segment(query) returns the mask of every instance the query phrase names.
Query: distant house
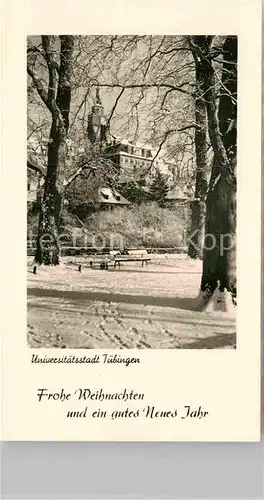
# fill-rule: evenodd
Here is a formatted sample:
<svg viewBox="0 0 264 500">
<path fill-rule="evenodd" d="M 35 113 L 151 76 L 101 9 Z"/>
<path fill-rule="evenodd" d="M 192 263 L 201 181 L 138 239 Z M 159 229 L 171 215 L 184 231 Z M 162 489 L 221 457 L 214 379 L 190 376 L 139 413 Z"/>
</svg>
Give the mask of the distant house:
<svg viewBox="0 0 264 500">
<path fill-rule="evenodd" d="M 131 205 L 131 203 L 118 192 L 109 188 L 104 187 L 106 188 L 99 188 L 98 193 L 98 200 L 100 204 L 101 208 L 111 210 L 117 206 L 122 207 L 127 207 Z"/>
</svg>

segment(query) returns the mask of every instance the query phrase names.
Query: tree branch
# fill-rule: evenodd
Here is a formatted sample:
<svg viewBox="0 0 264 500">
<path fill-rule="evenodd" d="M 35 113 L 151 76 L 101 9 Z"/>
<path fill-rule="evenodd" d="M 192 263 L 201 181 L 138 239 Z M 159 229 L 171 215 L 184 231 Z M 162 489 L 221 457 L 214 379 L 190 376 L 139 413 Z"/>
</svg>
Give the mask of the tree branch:
<svg viewBox="0 0 264 500">
<path fill-rule="evenodd" d="M 176 130 L 176 132 L 180 132 L 193 128 L 198 128 L 197 124 L 191 124 Z"/>
<path fill-rule="evenodd" d="M 167 90 L 163 97 L 161 104 L 161 109 L 163 109 L 167 96 L 172 92 L 173 92 L 174 89 L 171 89 Z"/>
<path fill-rule="evenodd" d="M 32 162 L 31 160 L 27 159 L 27 167 L 32 170 L 36 172 L 41 174 L 44 178 L 46 175 L 46 169 Z"/>
<path fill-rule="evenodd" d="M 68 179 L 64 181 L 64 188 L 67 188 L 85 169 L 89 170 L 89 175 L 96 170 L 96 167 L 89 167 L 85 162 L 85 164 L 78 168 Z"/>
<path fill-rule="evenodd" d="M 35 76 L 34 72 L 28 63 L 27 68 L 27 72 L 32 79 L 32 80 L 37 91 L 40 97 L 48 109 L 52 112 L 52 110 L 49 105 L 48 96 L 48 94 L 42 82 L 39 78 Z"/>
<path fill-rule="evenodd" d="M 45 122 L 37 126 L 32 130 L 31 131 L 27 137 L 27 141 L 29 141 L 30 137 L 39 130 L 45 127 L 48 123 L 49 122 Z M 31 121 L 34 123 L 32 119 Z"/>
<path fill-rule="evenodd" d="M 61 113 L 66 131 L 68 133 L 69 125 L 69 116 L 71 100 L 71 82 L 73 67 L 73 60 L 72 62 L 74 47 L 74 35 L 69 35 L 65 36 L 60 34 L 61 49 L 60 54 L 60 64 L 58 86 L 56 104 Z"/>
<path fill-rule="evenodd" d="M 49 75 L 48 94 L 48 100 L 49 106 L 54 113 L 56 110 L 56 77 L 57 73 L 56 64 L 51 49 L 51 36 L 42 35 L 42 44 L 44 52 L 45 59 L 47 63 Z"/>
<path fill-rule="evenodd" d="M 165 88 L 181 92 L 181 93 L 193 96 L 193 93 L 183 89 L 181 86 L 177 86 L 170 84 L 163 84 L 165 83 L 160 84 L 156 83 L 150 84 L 145 83 L 133 84 L 123 84 L 125 85 L 115 83 L 109 84 L 106 83 L 102 84 L 100 82 L 99 86 L 102 87 L 114 88 L 129 89 L 133 89 L 140 88 L 144 89 L 151 88 Z M 90 84 L 90 86 L 94 86 L 97 84 Z M 186 83 L 182 84 L 186 86 Z"/>
<path fill-rule="evenodd" d="M 122 88 L 122 89 L 119 94 L 112 109 L 108 119 L 107 122 L 107 126 L 109 126 L 110 122 L 115 111 L 119 101 L 123 94 L 125 90 L 125 88 Z"/>
</svg>

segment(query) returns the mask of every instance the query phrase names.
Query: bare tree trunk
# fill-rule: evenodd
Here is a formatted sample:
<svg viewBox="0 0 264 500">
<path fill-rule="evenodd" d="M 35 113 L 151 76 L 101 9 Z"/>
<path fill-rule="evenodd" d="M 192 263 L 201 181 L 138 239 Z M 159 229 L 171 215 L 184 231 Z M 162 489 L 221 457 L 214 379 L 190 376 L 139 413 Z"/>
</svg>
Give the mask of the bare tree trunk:
<svg viewBox="0 0 264 500">
<path fill-rule="evenodd" d="M 51 112 L 52 116 L 52 123 L 50 131 L 50 138 L 48 148 L 48 163 L 44 189 L 44 194 L 40 213 L 36 252 L 35 257 L 36 264 L 57 265 L 60 263 L 60 249 L 59 232 L 61 212 L 63 200 L 65 173 L 66 149 L 66 142 L 69 123 L 69 116 L 71 97 L 71 87 L 72 63 L 74 44 L 74 36 L 60 36 L 61 49 L 60 52 L 60 63 L 59 67 L 54 57 L 51 45 L 51 36 L 42 36 L 42 43 L 49 72 L 49 89 L 44 101 Z"/>
<path fill-rule="evenodd" d="M 223 138 L 223 142 L 230 162 L 229 181 L 228 211 L 227 224 L 227 231 L 229 235 L 231 245 L 229 249 L 226 253 L 226 271 L 227 275 L 226 279 L 227 283 L 226 289 L 230 291 L 235 302 L 237 293 L 236 268 L 236 191 L 237 187 L 236 176 L 237 150 L 237 129 L 236 125 L 237 121 L 237 37 L 231 36 L 226 38 L 223 50 L 223 55 L 224 59 L 222 77 L 222 83 L 224 87 L 219 106 L 219 113 L 220 127 Z"/>
<path fill-rule="evenodd" d="M 237 281 L 236 270 L 237 272 L 236 263 L 236 226 L 237 222 L 236 213 L 236 190 L 237 186 L 236 179 L 236 162 L 237 160 L 235 156 L 231 161 L 232 165 L 232 172 L 230 181 L 229 186 L 230 190 L 228 200 L 228 218 L 227 222 L 228 226 L 228 232 L 230 240 L 230 247 L 226 254 L 226 272 L 227 276 L 226 280 L 227 286 L 226 285 L 227 290 L 231 292 L 234 304 L 236 304 L 237 296 Z"/>
<path fill-rule="evenodd" d="M 65 145 L 66 133 L 64 125 L 58 119 L 54 118 L 52 124 L 50 135 L 50 140 L 48 148 L 48 164 L 44 190 L 44 194 L 40 210 L 38 234 L 35 261 L 40 264 L 51 265 L 58 265 L 60 262 L 60 251 L 59 230 L 61 211 L 63 200 L 65 156 Z"/>
<path fill-rule="evenodd" d="M 201 290 L 209 297 L 213 294 L 218 284 L 221 292 L 226 289 L 236 296 L 236 278 L 235 259 L 236 247 L 235 243 L 236 227 L 236 131 L 236 95 L 234 95 L 234 87 L 236 90 L 236 71 L 233 75 L 231 89 L 225 77 L 226 65 L 223 63 L 223 71 L 222 82 L 225 82 L 225 103 L 220 101 L 219 110 L 217 109 L 216 100 L 215 72 L 209 55 L 210 47 L 207 37 L 203 37 L 204 61 L 205 69 L 204 74 L 205 94 L 207 109 L 209 132 L 211 142 L 214 152 L 214 162 L 206 204 L 205 245 L 203 263 L 203 272 L 201 284 Z M 233 62 L 235 69 L 237 60 L 236 37 L 227 37 L 224 47 L 224 58 L 229 57 L 229 61 Z M 231 121 L 233 132 L 230 127 Z M 227 71 L 230 73 L 230 66 Z"/>
<path fill-rule="evenodd" d="M 209 188 L 206 204 L 206 213 L 205 236 L 203 260 L 203 271 L 201 285 L 201 290 L 211 296 L 214 292 L 218 284 L 220 291 L 229 290 L 235 295 L 235 283 L 234 279 L 235 275 L 234 262 L 236 221 L 235 192 L 235 178 L 234 173 L 231 168 L 225 175 L 219 175 L 213 181 L 215 173 L 219 170 L 216 162 L 213 167 L 212 176 L 212 181 Z"/>
<path fill-rule="evenodd" d="M 203 82 L 203 66 L 196 56 L 195 49 L 193 48 L 193 55 L 195 60 L 196 70 L 196 88 L 195 111 L 196 122 L 195 137 L 196 165 L 195 194 L 195 199 L 191 205 L 191 209 L 192 213 L 191 218 L 191 231 L 189 242 L 188 255 L 192 258 L 200 258 L 202 255 L 203 247 L 206 205 L 206 197 L 208 186 L 208 166 L 206 133 L 207 127 L 207 123 L 206 104 L 203 95 L 203 91 L 204 87 Z"/>
</svg>

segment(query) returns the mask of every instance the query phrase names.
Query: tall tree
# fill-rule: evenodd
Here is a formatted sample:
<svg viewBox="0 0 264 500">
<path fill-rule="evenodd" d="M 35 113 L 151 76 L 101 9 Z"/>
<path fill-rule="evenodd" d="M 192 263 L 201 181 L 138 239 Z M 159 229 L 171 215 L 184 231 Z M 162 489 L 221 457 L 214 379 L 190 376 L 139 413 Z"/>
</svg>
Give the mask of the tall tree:
<svg viewBox="0 0 264 500">
<path fill-rule="evenodd" d="M 204 87 L 203 62 L 198 53 L 196 45 L 192 42 L 192 37 L 189 37 L 189 42 L 192 52 L 195 64 L 196 87 L 195 96 L 195 151 L 196 159 L 195 182 L 195 188 L 194 199 L 191 205 L 191 225 L 190 232 L 191 236 L 188 249 L 188 255 L 192 258 L 198 258 L 202 256 L 206 208 L 206 199 L 208 187 L 208 183 L 210 174 L 209 165 L 207 139 L 207 119 L 206 104 L 204 96 Z"/>
<path fill-rule="evenodd" d="M 40 49 L 46 63 L 48 72 L 48 84 L 46 89 L 43 82 L 40 77 L 36 75 L 34 68 L 34 58 L 28 58 L 27 71 L 32 80 L 34 86 L 45 105 L 51 113 L 51 124 L 48 148 L 48 157 L 43 199 L 41 206 L 37 242 L 37 248 L 35 258 L 36 262 L 40 264 L 59 264 L 60 256 L 59 235 L 58 233 L 62 206 L 65 177 L 66 145 L 67 136 L 69 125 L 69 117 L 71 101 L 71 83 L 74 45 L 74 37 L 70 35 L 59 37 L 60 43 L 60 57 L 58 62 L 56 55 L 54 48 L 54 42 L 52 36 L 41 36 L 41 49 L 36 48 L 31 51 L 33 54 Z"/>
<path fill-rule="evenodd" d="M 149 200 L 152 201 L 156 202 L 160 207 L 164 207 L 165 206 L 167 197 L 169 190 L 166 180 L 160 171 L 157 171 L 155 176 L 150 186 L 149 193 Z"/>
<path fill-rule="evenodd" d="M 226 37 L 223 49 L 223 62 L 221 84 L 221 90 L 219 106 L 217 105 L 216 84 L 216 74 L 213 62 L 215 55 L 212 36 L 200 36 L 195 38 L 194 42 L 199 51 L 203 66 L 204 92 L 206 102 L 208 122 L 208 128 L 210 139 L 214 153 L 214 160 L 206 202 L 205 242 L 201 290 L 207 298 L 213 294 L 218 285 L 221 292 L 226 289 L 236 298 L 236 167 L 236 160 L 237 148 L 236 133 L 237 111 L 237 36 Z"/>
</svg>

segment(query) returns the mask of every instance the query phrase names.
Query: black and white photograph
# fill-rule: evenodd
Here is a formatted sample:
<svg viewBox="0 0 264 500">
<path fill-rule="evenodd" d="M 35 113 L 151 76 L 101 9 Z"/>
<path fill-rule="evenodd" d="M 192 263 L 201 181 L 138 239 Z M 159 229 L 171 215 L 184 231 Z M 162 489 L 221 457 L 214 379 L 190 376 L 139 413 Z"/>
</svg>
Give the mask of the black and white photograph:
<svg viewBox="0 0 264 500">
<path fill-rule="evenodd" d="M 236 325 L 237 290 L 236 267 L 237 185 L 238 37 L 234 35 L 151 35 L 147 34 L 109 35 L 65 35 L 36 35 L 27 37 L 27 347 L 37 349 L 235 349 L 237 344 Z"/>
</svg>

